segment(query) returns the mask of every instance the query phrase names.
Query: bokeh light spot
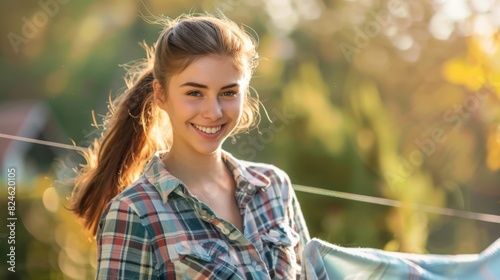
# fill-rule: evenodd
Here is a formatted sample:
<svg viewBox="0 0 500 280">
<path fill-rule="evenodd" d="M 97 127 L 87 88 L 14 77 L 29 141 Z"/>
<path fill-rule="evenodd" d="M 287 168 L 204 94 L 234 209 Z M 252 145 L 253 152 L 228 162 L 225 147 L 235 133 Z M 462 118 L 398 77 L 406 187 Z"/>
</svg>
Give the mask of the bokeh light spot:
<svg viewBox="0 0 500 280">
<path fill-rule="evenodd" d="M 44 191 L 42 199 L 44 207 L 49 211 L 53 213 L 56 213 L 59 208 L 59 198 L 57 192 L 54 187 L 49 187 Z"/>
</svg>

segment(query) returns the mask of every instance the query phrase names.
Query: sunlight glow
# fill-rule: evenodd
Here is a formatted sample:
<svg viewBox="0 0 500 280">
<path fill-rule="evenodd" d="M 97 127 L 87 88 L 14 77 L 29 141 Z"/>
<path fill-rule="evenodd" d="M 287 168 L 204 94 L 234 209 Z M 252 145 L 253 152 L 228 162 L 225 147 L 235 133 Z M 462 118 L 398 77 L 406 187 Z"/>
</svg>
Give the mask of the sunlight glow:
<svg viewBox="0 0 500 280">
<path fill-rule="evenodd" d="M 448 0 L 443 4 L 442 9 L 442 11 L 446 17 L 452 20 L 457 21 L 463 20 L 467 18 L 471 15 L 471 12 L 466 0 Z"/>
<path fill-rule="evenodd" d="M 437 12 L 432 18 L 429 25 L 429 30 L 432 35 L 437 39 L 442 40 L 448 40 L 450 37 L 454 29 L 454 23 L 448 18 L 442 14 L 443 13 Z"/>
<path fill-rule="evenodd" d="M 56 213 L 59 208 L 59 198 L 57 192 L 54 187 L 49 187 L 44 191 L 42 199 L 44 206 L 49 212 Z"/>
</svg>

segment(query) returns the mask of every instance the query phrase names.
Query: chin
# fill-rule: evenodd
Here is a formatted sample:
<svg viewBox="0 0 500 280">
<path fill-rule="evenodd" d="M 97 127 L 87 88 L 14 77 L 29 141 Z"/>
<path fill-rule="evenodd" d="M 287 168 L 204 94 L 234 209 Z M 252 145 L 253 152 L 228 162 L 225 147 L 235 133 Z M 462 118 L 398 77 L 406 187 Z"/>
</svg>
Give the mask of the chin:
<svg viewBox="0 0 500 280">
<path fill-rule="evenodd" d="M 204 145 L 196 147 L 195 149 L 199 154 L 208 155 L 213 154 L 221 150 L 222 150 L 222 144 L 223 142 L 217 145 Z"/>
</svg>

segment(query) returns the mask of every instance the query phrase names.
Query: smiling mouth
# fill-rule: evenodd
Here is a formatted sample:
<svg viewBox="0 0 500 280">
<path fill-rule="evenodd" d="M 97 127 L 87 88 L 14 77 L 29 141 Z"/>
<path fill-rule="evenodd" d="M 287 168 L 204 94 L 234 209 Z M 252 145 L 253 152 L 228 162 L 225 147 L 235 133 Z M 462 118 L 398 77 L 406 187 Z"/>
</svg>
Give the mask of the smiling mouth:
<svg viewBox="0 0 500 280">
<path fill-rule="evenodd" d="M 195 128 L 202 132 L 206 133 L 207 134 L 214 134 L 220 131 L 222 127 L 222 125 L 214 127 L 206 127 L 194 124 L 192 124 Z"/>
</svg>

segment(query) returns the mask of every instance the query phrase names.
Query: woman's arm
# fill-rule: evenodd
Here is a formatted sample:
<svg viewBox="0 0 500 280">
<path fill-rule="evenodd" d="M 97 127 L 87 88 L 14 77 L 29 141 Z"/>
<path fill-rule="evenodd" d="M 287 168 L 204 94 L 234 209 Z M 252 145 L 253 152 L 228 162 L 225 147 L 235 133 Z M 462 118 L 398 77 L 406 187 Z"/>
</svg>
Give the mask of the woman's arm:
<svg viewBox="0 0 500 280">
<path fill-rule="evenodd" d="M 156 279 L 154 258 L 148 234 L 139 217 L 129 204 L 122 201 L 116 200 L 109 204 L 100 221 L 97 237 L 98 255 L 98 263 L 96 279 Z"/>
<path fill-rule="evenodd" d="M 299 234 L 300 239 L 298 243 L 295 247 L 295 251 L 297 259 L 298 264 L 301 265 L 302 261 L 302 253 L 307 242 L 309 242 L 310 238 L 309 232 L 298 200 L 297 198 L 289 177 L 285 172 L 283 172 L 285 185 L 287 186 L 288 196 L 288 201 L 286 210 L 286 214 L 289 218 L 290 227 Z"/>
</svg>

